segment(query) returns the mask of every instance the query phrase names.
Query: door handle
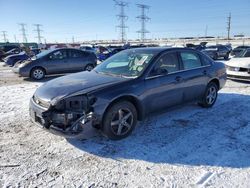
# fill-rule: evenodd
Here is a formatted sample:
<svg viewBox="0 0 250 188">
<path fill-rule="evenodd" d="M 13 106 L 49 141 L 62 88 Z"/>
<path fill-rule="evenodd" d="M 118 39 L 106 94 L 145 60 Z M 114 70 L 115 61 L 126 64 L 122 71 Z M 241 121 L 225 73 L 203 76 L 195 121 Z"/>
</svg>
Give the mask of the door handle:
<svg viewBox="0 0 250 188">
<path fill-rule="evenodd" d="M 183 79 L 179 76 L 178 76 L 174 79 L 178 82 L 179 82 Z"/>
<path fill-rule="evenodd" d="M 203 72 L 204 75 L 207 75 L 207 71 L 205 69 Z"/>
</svg>

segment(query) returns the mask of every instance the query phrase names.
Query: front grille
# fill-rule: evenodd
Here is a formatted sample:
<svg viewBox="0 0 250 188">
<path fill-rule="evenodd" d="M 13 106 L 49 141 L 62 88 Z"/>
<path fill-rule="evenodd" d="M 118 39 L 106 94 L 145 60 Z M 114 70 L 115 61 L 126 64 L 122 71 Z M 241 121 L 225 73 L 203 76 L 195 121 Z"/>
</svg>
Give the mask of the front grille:
<svg viewBox="0 0 250 188">
<path fill-rule="evenodd" d="M 231 71 L 242 72 L 246 72 L 250 73 L 250 69 L 246 68 L 239 67 L 235 67 L 227 66 L 228 70 Z"/>
<path fill-rule="evenodd" d="M 50 107 L 50 103 L 42 100 L 37 97 L 36 97 L 34 94 L 33 99 L 36 104 L 45 108 L 49 108 Z"/>
</svg>

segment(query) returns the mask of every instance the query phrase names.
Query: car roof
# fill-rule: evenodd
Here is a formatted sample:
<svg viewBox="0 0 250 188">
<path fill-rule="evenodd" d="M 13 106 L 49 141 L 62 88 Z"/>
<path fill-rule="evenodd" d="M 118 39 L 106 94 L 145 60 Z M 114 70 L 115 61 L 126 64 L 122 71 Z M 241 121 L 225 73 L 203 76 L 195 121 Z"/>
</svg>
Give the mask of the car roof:
<svg viewBox="0 0 250 188">
<path fill-rule="evenodd" d="M 128 49 L 128 51 L 138 51 L 151 52 L 160 53 L 166 51 L 180 50 L 181 49 L 186 50 L 190 50 L 197 51 L 189 48 L 181 47 L 143 47 L 141 48 L 136 48 Z"/>
</svg>

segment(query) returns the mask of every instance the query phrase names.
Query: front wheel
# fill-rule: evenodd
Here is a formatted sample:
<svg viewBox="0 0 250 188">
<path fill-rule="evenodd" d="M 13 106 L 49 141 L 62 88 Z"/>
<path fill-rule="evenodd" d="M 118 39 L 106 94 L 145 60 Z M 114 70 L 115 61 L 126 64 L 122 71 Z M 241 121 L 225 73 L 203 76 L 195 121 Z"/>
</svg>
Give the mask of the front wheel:
<svg viewBox="0 0 250 188">
<path fill-rule="evenodd" d="M 207 87 L 204 95 L 201 102 L 199 102 L 199 105 L 205 108 L 208 108 L 213 106 L 216 101 L 218 93 L 218 87 L 214 82 L 210 82 Z"/>
<path fill-rule="evenodd" d="M 45 77 L 45 73 L 44 69 L 43 69 L 39 67 L 35 68 L 33 68 L 30 75 L 31 75 L 32 78 L 36 80 L 40 80 L 44 78 Z"/>
<path fill-rule="evenodd" d="M 102 128 L 103 133 L 110 139 L 115 140 L 119 140 L 125 138 L 130 135 L 134 128 L 137 122 L 137 113 L 136 109 L 133 104 L 127 101 L 123 101 L 118 103 L 117 103 L 112 106 L 108 110 L 106 114 L 105 115 Z"/>
</svg>

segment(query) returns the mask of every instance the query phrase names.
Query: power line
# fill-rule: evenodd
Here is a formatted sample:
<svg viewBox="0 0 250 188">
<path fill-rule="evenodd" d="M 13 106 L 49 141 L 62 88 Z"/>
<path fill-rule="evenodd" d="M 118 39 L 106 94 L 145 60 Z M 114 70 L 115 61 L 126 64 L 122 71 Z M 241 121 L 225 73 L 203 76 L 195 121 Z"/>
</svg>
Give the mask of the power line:
<svg viewBox="0 0 250 188">
<path fill-rule="evenodd" d="M 38 39 L 38 43 L 42 43 L 42 40 L 43 36 L 41 36 L 41 33 L 42 31 L 40 27 L 43 25 L 39 24 L 35 24 L 33 25 L 37 28 L 33 31 L 37 32 L 37 34 L 36 38 Z"/>
<path fill-rule="evenodd" d="M 146 22 L 147 22 L 151 19 L 147 16 L 146 15 L 145 10 L 149 10 L 150 7 L 147 5 L 141 4 L 137 4 L 137 7 L 141 9 L 141 15 L 136 17 L 140 20 L 141 24 L 141 30 L 137 31 L 137 32 L 141 34 L 141 41 L 144 42 L 146 37 L 146 33 L 148 33 L 150 32 L 146 30 Z"/>
<path fill-rule="evenodd" d="M 8 42 L 7 35 L 7 31 L 0 31 L 2 32 L 3 40 L 4 42 Z"/>
<path fill-rule="evenodd" d="M 125 13 L 125 7 L 129 6 L 128 5 L 128 3 L 123 1 L 114 0 L 116 6 L 120 7 L 120 12 L 117 16 L 119 21 L 120 21 L 120 24 L 117 26 L 120 30 L 120 35 L 122 44 L 123 43 L 125 43 L 126 37 L 126 29 L 128 28 L 125 23 L 128 18 L 128 17 Z"/>
<path fill-rule="evenodd" d="M 227 38 L 229 41 L 230 37 L 231 25 L 231 13 L 229 13 L 229 16 L 227 18 L 228 22 L 227 20 Z"/>
<path fill-rule="evenodd" d="M 22 23 L 19 23 L 19 24 L 21 27 L 21 29 L 20 29 L 23 40 L 24 43 L 27 43 L 28 42 L 26 33 L 26 29 L 25 28 L 26 24 Z"/>
</svg>

